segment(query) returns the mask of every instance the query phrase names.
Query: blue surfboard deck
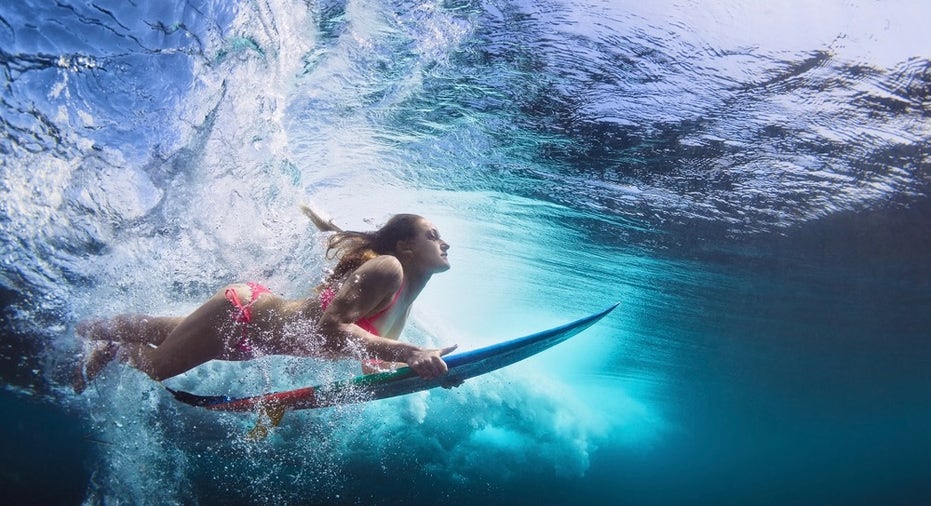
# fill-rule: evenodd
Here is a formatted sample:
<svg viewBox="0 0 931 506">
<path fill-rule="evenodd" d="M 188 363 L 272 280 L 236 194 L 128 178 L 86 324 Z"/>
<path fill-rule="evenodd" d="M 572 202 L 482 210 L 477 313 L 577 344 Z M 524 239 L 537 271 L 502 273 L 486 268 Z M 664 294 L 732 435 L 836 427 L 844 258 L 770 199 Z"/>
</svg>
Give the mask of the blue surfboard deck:
<svg viewBox="0 0 931 506">
<path fill-rule="evenodd" d="M 607 309 L 564 325 L 512 340 L 473 350 L 444 357 L 449 373 L 441 378 L 429 379 L 420 378 L 407 366 L 396 371 L 358 376 L 353 379 L 315 386 L 242 398 L 234 398 L 227 396 L 203 396 L 181 391 L 169 390 L 179 401 L 192 405 L 220 411 L 250 411 L 262 407 L 282 407 L 287 410 L 312 409 L 363 402 L 403 395 L 439 387 L 455 386 L 466 380 L 510 365 L 539 353 L 580 333 L 596 323 L 616 308 L 617 303 Z"/>
</svg>

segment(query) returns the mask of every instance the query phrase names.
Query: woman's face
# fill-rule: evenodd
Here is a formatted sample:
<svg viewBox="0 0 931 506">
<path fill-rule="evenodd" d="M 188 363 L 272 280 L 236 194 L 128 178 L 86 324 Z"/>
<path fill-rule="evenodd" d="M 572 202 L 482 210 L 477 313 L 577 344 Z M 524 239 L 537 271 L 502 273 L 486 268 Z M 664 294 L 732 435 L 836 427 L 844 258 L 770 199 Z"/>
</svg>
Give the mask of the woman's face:
<svg viewBox="0 0 931 506">
<path fill-rule="evenodd" d="M 450 268 L 447 256 L 447 252 L 450 246 L 440 238 L 439 233 L 430 221 L 421 218 L 416 227 L 417 231 L 413 238 L 405 242 L 405 249 L 411 252 L 413 261 L 427 272 L 434 273 L 444 272 Z"/>
</svg>

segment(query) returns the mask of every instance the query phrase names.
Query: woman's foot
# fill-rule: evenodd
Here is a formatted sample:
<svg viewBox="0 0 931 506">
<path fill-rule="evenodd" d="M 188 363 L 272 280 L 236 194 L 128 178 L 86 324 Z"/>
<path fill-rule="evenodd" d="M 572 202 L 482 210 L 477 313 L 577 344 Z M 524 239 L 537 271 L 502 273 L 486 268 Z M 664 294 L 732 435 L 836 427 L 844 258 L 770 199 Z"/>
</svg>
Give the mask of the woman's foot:
<svg viewBox="0 0 931 506">
<path fill-rule="evenodd" d="M 117 356 L 119 349 L 118 344 L 113 342 L 106 342 L 101 345 L 97 345 L 86 359 L 82 357 L 75 371 L 73 379 L 73 386 L 75 393 L 80 394 L 86 389 L 88 382 L 92 381 L 97 377 L 107 364 Z"/>
</svg>

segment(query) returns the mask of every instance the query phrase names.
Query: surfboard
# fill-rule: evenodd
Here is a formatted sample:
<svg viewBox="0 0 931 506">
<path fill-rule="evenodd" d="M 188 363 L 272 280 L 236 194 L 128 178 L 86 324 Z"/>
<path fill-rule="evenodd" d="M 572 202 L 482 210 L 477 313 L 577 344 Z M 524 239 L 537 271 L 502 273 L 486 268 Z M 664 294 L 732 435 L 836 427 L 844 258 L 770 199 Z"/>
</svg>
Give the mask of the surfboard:
<svg viewBox="0 0 931 506">
<path fill-rule="evenodd" d="M 358 376 L 352 379 L 314 386 L 241 398 L 234 398 L 227 396 L 207 396 L 169 389 L 177 400 L 192 405 L 218 411 L 242 412 L 271 407 L 289 410 L 312 409 L 364 402 L 398 396 L 435 388 L 456 386 L 468 379 L 500 369 L 537 354 L 565 341 L 592 326 L 616 308 L 617 303 L 607 309 L 564 325 L 512 340 L 444 357 L 448 367 L 448 374 L 440 378 L 430 379 L 419 378 L 408 366 L 395 371 Z"/>
</svg>

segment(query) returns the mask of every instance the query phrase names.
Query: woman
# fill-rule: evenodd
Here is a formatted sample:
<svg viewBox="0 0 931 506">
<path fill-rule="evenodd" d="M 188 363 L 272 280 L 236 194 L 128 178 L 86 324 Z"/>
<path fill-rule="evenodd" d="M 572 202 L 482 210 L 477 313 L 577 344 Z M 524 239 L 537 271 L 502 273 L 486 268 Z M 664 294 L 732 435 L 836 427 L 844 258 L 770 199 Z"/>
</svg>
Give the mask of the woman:
<svg viewBox="0 0 931 506">
<path fill-rule="evenodd" d="M 256 283 L 236 284 L 225 287 L 187 317 L 153 317 L 142 315 L 121 315 L 111 319 L 83 322 L 77 326 L 77 334 L 87 339 L 109 341 L 88 357 L 84 373 L 76 376 L 75 391 L 83 391 L 87 380 L 93 380 L 110 360 L 118 358 L 159 381 L 173 377 L 211 360 L 247 360 L 257 356 L 273 354 L 324 357 L 353 357 L 362 359 L 366 372 L 377 370 L 388 362 L 403 362 L 424 379 L 446 375 L 447 366 L 441 357 L 457 348 L 426 349 L 398 341 L 414 301 L 433 275 L 450 269 L 447 254 L 449 247 L 431 223 L 418 215 L 402 214 L 394 216 L 381 228 L 373 232 L 343 231 L 304 208 L 319 229 L 336 233 L 329 239 L 327 255 L 334 253 L 339 259 L 338 265 L 313 297 L 300 300 L 285 300 Z"/>
</svg>

